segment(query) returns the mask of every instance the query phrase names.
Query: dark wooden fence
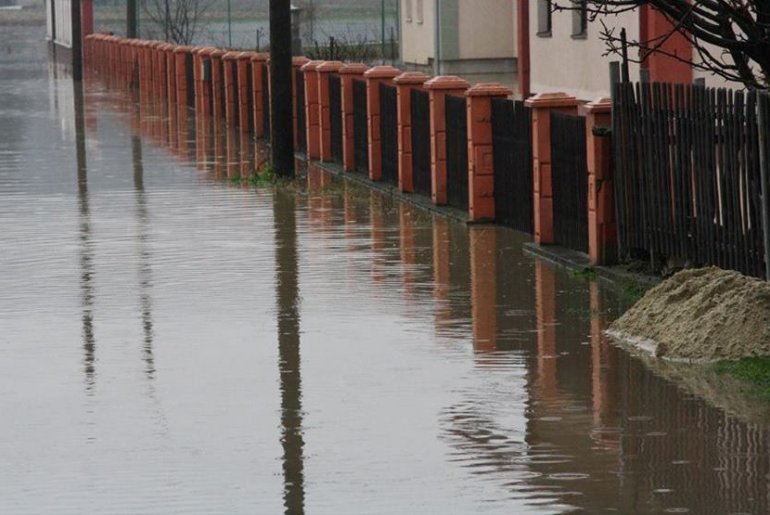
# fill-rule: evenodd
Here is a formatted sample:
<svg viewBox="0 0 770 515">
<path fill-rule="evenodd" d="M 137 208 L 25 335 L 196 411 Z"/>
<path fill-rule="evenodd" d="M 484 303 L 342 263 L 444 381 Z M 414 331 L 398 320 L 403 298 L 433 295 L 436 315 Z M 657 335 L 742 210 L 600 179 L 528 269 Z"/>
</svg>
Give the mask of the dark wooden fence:
<svg viewBox="0 0 770 515">
<path fill-rule="evenodd" d="M 305 90 L 304 73 L 300 70 L 295 70 L 295 74 L 297 110 L 297 137 L 298 147 L 296 150 L 303 153 L 307 150 L 306 119 Z"/>
<path fill-rule="evenodd" d="M 335 74 L 331 74 L 329 78 L 330 117 L 331 141 L 331 153 L 333 161 L 341 164 L 343 151 L 342 138 L 342 110 L 341 87 L 341 81 L 339 75 Z"/>
<path fill-rule="evenodd" d="M 394 185 L 398 185 L 398 147 L 397 92 L 396 87 L 381 83 L 380 86 L 380 128 L 382 160 L 382 180 Z"/>
<path fill-rule="evenodd" d="M 269 140 L 271 131 L 270 116 L 270 95 L 268 66 L 262 63 L 262 92 L 263 124 L 264 138 Z"/>
<path fill-rule="evenodd" d="M 367 84 L 365 80 L 353 79 L 353 96 L 354 112 L 353 116 L 354 134 L 354 167 L 356 171 L 366 174 L 368 173 L 369 160 L 368 143 L 368 113 L 367 90 Z"/>
<path fill-rule="evenodd" d="M 525 106 L 522 101 L 494 98 L 492 103 L 493 158 L 494 166 L 495 217 L 497 222 L 529 234 L 533 234 L 533 181 L 531 116 L 531 109 Z"/>
<path fill-rule="evenodd" d="M 552 193 L 554 241 L 559 245 L 583 252 L 588 252 L 588 177 L 586 157 L 586 123 L 584 117 L 559 113 L 551 113 L 551 145 Z"/>
<path fill-rule="evenodd" d="M 432 193 L 431 158 L 430 111 L 429 94 L 423 90 L 411 89 L 412 138 L 413 176 L 414 192 L 431 197 Z"/>
<path fill-rule="evenodd" d="M 451 206 L 468 211 L 468 193 L 469 183 L 468 170 L 468 139 L 466 98 L 448 95 L 445 97 L 446 121 L 447 188 L 447 203 Z"/>
<path fill-rule="evenodd" d="M 694 86 L 647 83 L 643 84 L 620 84 L 616 86 L 613 138 L 615 160 L 615 195 L 618 220 L 619 244 L 623 255 L 635 249 L 653 253 L 663 257 L 676 257 L 690 261 L 694 265 L 715 265 L 756 276 L 765 276 L 765 258 L 762 219 L 761 170 L 759 159 L 759 128 L 756 114 L 757 93 Z"/>
</svg>

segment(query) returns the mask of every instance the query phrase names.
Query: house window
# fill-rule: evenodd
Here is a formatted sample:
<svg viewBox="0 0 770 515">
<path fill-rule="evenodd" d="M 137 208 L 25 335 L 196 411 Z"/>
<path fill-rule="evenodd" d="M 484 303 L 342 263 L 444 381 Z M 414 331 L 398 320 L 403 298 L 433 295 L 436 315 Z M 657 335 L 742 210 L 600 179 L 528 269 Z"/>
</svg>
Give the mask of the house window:
<svg viewBox="0 0 770 515">
<path fill-rule="evenodd" d="M 407 23 L 411 23 L 412 21 L 413 4 L 413 0 L 405 0 L 405 18 Z"/>
<path fill-rule="evenodd" d="M 537 4 L 538 22 L 537 35 L 541 37 L 551 37 L 552 21 L 552 0 L 538 0 Z"/>
<path fill-rule="evenodd" d="M 424 1 L 422 0 L 416 0 L 416 13 L 417 23 L 422 24 L 424 20 Z"/>
<path fill-rule="evenodd" d="M 581 38 L 586 36 L 588 19 L 587 12 L 587 4 L 586 0 L 572 0 L 576 4 L 575 8 L 572 12 L 572 38 Z"/>
</svg>

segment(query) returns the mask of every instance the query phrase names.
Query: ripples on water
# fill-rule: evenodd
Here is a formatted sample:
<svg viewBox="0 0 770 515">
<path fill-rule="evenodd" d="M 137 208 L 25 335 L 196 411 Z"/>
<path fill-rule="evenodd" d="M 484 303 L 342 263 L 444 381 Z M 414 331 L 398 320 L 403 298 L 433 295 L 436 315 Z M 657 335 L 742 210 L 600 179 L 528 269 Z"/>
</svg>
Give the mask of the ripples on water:
<svg viewBox="0 0 770 515">
<path fill-rule="evenodd" d="M 41 58 L 41 33 L 4 28 L 1 37 L 27 38 L 19 53 L 0 57 L 0 98 L 13 100 L 0 105 L 0 358 L 0 457 L 0 513 L 15 513 L 435 513 L 552 513 L 570 511 L 767 513 L 768 436 L 765 426 L 733 417 L 661 379 L 601 337 L 601 330 L 625 305 L 611 293 L 521 254 L 522 237 L 507 229 L 463 226 L 361 188 L 311 175 L 308 188 L 241 188 L 226 178 L 254 169 L 260 157 L 232 135 L 199 148 L 201 132 L 173 131 L 158 106 L 136 107 L 129 99 L 94 82 L 86 85 L 83 118 L 74 116 L 78 100 L 70 82 Z"/>
</svg>

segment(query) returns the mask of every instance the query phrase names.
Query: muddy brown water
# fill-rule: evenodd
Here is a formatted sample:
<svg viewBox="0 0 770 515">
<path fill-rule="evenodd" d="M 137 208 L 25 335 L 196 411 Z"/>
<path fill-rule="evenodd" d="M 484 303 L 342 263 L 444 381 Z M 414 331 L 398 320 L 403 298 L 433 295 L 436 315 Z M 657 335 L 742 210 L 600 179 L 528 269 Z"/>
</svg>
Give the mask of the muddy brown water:
<svg viewBox="0 0 770 515">
<path fill-rule="evenodd" d="M 280 189 L 241 187 L 226 178 L 254 168 L 261 157 L 233 135 L 208 141 L 196 120 L 169 120 L 161 108 L 135 105 L 124 95 L 89 81 L 81 98 L 64 71 L 48 66 L 42 30 L 3 28 L 0 39 L 0 147 L 0 513 L 551 513 L 574 512 L 768 513 L 769 442 L 767 424 L 720 408 L 609 343 L 601 332 L 629 303 L 604 286 L 586 281 L 522 253 L 523 236 L 501 227 L 466 227 L 363 188 L 311 174 L 306 184 Z"/>
</svg>

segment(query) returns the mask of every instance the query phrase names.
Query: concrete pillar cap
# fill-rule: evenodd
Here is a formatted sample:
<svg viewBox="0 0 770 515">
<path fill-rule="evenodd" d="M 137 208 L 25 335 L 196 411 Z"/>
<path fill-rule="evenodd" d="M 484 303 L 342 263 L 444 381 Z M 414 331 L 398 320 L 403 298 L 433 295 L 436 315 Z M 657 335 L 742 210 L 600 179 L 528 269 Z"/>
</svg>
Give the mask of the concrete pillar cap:
<svg viewBox="0 0 770 515">
<path fill-rule="evenodd" d="M 229 51 L 225 53 L 224 54 L 222 58 L 222 59 L 227 61 L 236 60 L 241 52 L 233 51 Z"/>
<path fill-rule="evenodd" d="M 470 87 L 470 83 L 460 77 L 454 76 L 437 76 L 425 83 L 424 87 L 429 90 L 449 90 L 466 89 Z"/>
<path fill-rule="evenodd" d="M 301 67 L 301 71 L 306 72 L 312 72 L 316 71 L 319 65 L 323 64 L 324 61 L 314 60 L 307 62 L 306 64 Z"/>
<path fill-rule="evenodd" d="M 578 105 L 578 100 L 574 97 L 570 96 L 563 92 L 554 92 L 552 93 L 541 93 L 529 98 L 525 101 L 525 105 L 529 107 L 536 108 L 574 107 Z"/>
<path fill-rule="evenodd" d="M 401 70 L 391 66 L 375 66 L 367 71 L 364 75 L 367 79 L 391 79 L 401 74 Z"/>
<path fill-rule="evenodd" d="M 369 68 L 368 66 L 362 63 L 349 63 L 351 64 L 346 64 L 338 70 L 340 75 L 363 75 Z"/>
<path fill-rule="evenodd" d="M 398 85 L 421 85 L 430 80 L 430 76 L 424 73 L 420 72 L 404 72 L 393 79 L 394 83 Z"/>
<path fill-rule="evenodd" d="M 466 96 L 471 97 L 508 97 L 513 93 L 511 89 L 498 83 L 480 83 L 475 85 L 466 91 Z"/>
<path fill-rule="evenodd" d="M 296 68 L 300 68 L 309 62 L 311 60 L 304 56 L 296 56 L 292 58 L 292 66 Z"/>
<path fill-rule="evenodd" d="M 260 52 L 253 52 L 250 58 L 252 62 L 267 62 L 268 58 L 269 58 L 269 54 Z"/>
<path fill-rule="evenodd" d="M 601 97 L 585 105 L 586 112 L 590 113 L 601 114 L 610 113 L 612 109 L 612 99 L 605 97 Z"/>
<path fill-rule="evenodd" d="M 189 53 L 191 49 L 191 47 L 189 46 L 177 46 L 174 51 L 174 53 L 180 54 L 183 53 Z"/>
<path fill-rule="evenodd" d="M 326 61 L 316 67 L 316 71 L 320 73 L 329 73 L 338 72 L 344 65 L 344 63 L 337 61 Z"/>
</svg>

